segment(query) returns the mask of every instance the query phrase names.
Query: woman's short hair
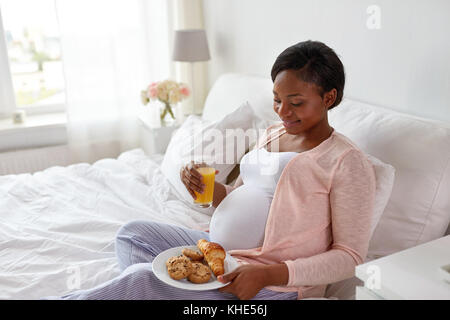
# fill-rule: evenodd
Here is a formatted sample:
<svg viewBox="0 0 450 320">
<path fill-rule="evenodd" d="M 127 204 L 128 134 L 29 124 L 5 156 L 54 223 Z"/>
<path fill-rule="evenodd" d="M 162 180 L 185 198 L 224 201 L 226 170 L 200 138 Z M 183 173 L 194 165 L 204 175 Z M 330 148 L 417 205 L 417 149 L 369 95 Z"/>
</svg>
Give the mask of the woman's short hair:
<svg viewBox="0 0 450 320">
<path fill-rule="evenodd" d="M 321 42 L 308 40 L 309 41 L 300 42 L 284 50 L 277 58 L 272 68 L 271 73 L 272 81 L 275 81 L 276 75 L 282 71 L 290 69 L 295 70 L 299 70 L 299 76 L 301 80 L 309 83 L 313 83 L 319 87 L 321 96 L 334 88 L 337 90 L 337 96 L 335 101 L 329 109 L 333 108 L 339 104 L 342 100 L 345 83 L 345 76 L 344 67 L 341 61 L 333 49 Z"/>
</svg>

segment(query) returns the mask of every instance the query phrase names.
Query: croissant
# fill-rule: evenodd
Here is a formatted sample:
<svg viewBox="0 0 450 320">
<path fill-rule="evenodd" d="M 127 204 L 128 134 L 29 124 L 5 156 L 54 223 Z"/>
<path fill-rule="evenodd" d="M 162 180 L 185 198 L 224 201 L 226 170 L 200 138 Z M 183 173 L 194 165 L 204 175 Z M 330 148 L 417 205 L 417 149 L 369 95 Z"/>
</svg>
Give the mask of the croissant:
<svg viewBox="0 0 450 320">
<path fill-rule="evenodd" d="M 224 269 L 224 261 L 226 256 L 226 252 L 220 244 L 214 242 L 210 242 L 204 239 L 200 239 L 197 243 L 198 247 L 203 254 L 206 261 L 216 277 L 220 275 L 224 274 L 225 270 Z"/>
</svg>

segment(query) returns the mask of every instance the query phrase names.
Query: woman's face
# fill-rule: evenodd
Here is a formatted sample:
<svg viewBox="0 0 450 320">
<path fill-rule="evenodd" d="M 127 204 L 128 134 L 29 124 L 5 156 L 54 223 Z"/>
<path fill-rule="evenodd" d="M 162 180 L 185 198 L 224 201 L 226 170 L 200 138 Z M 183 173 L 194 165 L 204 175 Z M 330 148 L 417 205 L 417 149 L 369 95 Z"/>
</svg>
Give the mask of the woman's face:
<svg viewBox="0 0 450 320">
<path fill-rule="evenodd" d="M 318 125 L 325 124 L 328 126 L 327 112 L 329 107 L 333 104 L 336 98 L 336 89 L 333 89 L 322 97 L 318 88 L 315 84 L 302 81 L 298 76 L 298 71 L 294 70 L 285 70 L 277 74 L 275 79 L 273 88 L 274 100 L 273 106 L 275 111 L 283 122 L 287 132 L 291 134 L 303 134 L 307 132 Z"/>
</svg>

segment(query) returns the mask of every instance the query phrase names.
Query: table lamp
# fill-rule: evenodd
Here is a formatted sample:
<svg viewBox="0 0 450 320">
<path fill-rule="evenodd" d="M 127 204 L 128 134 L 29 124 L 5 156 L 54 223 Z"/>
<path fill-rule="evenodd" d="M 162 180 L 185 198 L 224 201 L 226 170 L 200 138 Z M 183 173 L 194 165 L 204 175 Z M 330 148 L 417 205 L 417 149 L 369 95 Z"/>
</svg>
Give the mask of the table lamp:
<svg viewBox="0 0 450 320">
<path fill-rule="evenodd" d="M 194 68 L 193 66 L 195 62 L 206 61 L 210 59 L 210 55 L 205 30 L 201 29 L 186 29 L 184 30 L 175 30 L 173 50 L 173 55 L 172 59 L 175 61 L 188 62 L 190 63 L 191 75 L 192 96 L 193 100 L 193 107 L 195 111 L 196 106 L 195 102 L 194 81 Z"/>
</svg>

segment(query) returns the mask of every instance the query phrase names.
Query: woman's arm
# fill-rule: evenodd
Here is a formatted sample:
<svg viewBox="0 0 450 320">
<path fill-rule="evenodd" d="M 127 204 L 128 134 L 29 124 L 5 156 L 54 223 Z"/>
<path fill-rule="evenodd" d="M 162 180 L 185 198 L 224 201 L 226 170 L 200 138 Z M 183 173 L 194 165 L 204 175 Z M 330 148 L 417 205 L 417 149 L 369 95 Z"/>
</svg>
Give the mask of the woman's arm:
<svg viewBox="0 0 450 320">
<path fill-rule="evenodd" d="M 239 175 L 236 181 L 233 186 L 228 185 L 217 182 L 215 182 L 214 186 L 213 203 L 213 207 L 217 208 L 217 207 L 226 196 L 229 193 L 236 188 L 242 185 L 243 183 L 241 176 Z"/>
<path fill-rule="evenodd" d="M 218 277 L 218 281 L 225 283 L 231 282 L 218 290 L 222 292 L 227 292 L 232 294 L 243 300 L 251 299 L 262 289 L 267 286 L 276 285 L 283 285 L 287 284 L 288 278 L 288 267 L 282 263 L 280 264 L 273 264 L 269 265 L 257 264 L 247 264 L 240 266 L 233 271 L 227 274 Z"/>
<path fill-rule="evenodd" d="M 346 154 L 336 169 L 332 182 L 330 191 L 331 225 L 333 242 L 329 251 L 313 256 L 294 260 L 284 261 L 288 267 L 289 273 L 288 286 L 306 286 L 327 284 L 337 282 L 354 276 L 355 265 L 363 263 L 368 250 L 376 190 L 375 175 L 372 164 L 359 151 L 353 150 Z"/>
</svg>

